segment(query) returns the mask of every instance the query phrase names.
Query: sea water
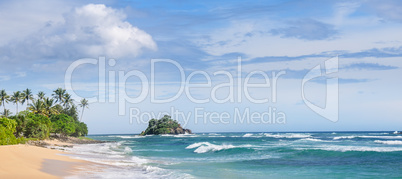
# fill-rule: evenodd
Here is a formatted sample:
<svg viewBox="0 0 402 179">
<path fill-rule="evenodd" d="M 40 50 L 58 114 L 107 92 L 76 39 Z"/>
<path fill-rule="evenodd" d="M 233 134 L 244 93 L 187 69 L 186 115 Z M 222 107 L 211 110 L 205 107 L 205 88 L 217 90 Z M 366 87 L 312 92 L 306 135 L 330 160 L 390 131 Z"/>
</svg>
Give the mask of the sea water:
<svg viewBox="0 0 402 179">
<path fill-rule="evenodd" d="M 89 137 L 98 140 L 114 141 L 100 144 L 93 144 L 77 145 L 72 148 L 65 148 L 71 157 L 89 161 L 94 164 L 69 178 L 83 177 L 88 178 L 320 178 L 324 177 L 337 178 L 402 178 L 402 135 L 393 134 L 393 132 L 308 132 L 306 133 L 207 133 L 176 135 L 142 136 L 134 135 L 90 135 Z"/>
</svg>

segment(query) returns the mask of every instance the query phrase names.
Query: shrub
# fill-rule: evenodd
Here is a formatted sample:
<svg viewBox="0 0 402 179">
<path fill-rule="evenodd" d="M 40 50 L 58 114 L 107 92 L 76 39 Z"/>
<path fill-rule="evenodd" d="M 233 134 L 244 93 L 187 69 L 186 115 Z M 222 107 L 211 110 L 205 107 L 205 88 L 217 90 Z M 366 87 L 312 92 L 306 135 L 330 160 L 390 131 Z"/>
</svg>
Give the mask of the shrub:
<svg viewBox="0 0 402 179">
<path fill-rule="evenodd" d="M 50 131 L 51 121 L 45 116 L 37 114 L 32 114 L 32 113 L 27 115 L 27 120 L 24 132 L 24 136 L 27 138 L 32 138 L 45 139 L 49 137 L 50 133 Z"/>
<path fill-rule="evenodd" d="M 69 136 L 75 133 L 76 131 L 76 126 L 75 122 L 73 118 L 65 114 L 61 114 L 57 115 L 53 115 L 50 119 L 52 123 L 52 132 L 58 133 L 64 136 Z"/>
<path fill-rule="evenodd" d="M 75 125 L 76 125 L 75 127 L 75 131 L 73 135 L 72 136 L 78 137 L 82 136 L 86 136 L 88 133 L 88 129 L 86 124 L 82 122 L 76 122 Z"/>
<path fill-rule="evenodd" d="M 29 120 L 26 116 L 27 115 L 19 115 L 15 116 L 12 116 L 9 118 L 15 120 L 17 124 L 16 126 L 16 130 L 15 135 L 16 137 L 20 137 L 23 132 L 25 131 L 26 125 Z"/>
<path fill-rule="evenodd" d="M 0 118 L 0 145 L 5 145 L 18 144 L 19 142 L 14 135 L 14 133 L 16 130 L 16 124 L 17 124 L 14 120 L 6 118 Z"/>
</svg>

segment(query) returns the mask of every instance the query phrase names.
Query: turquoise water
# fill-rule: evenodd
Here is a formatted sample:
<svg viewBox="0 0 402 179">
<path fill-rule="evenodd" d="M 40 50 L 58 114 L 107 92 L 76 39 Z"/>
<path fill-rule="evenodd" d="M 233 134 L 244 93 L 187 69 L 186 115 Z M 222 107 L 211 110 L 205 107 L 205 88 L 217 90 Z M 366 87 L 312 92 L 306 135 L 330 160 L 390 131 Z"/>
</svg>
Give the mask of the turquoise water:
<svg viewBox="0 0 402 179">
<path fill-rule="evenodd" d="M 101 171 L 86 173 L 87 177 L 104 178 L 320 178 L 324 177 L 337 178 L 402 178 L 402 135 L 397 135 L 390 132 L 331 132 L 327 133 L 211 133 L 187 135 L 138 136 L 134 135 L 93 135 L 88 137 L 99 140 L 117 141 L 111 143 L 82 145 L 76 146 L 70 150 L 74 157 L 109 166 Z"/>
</svg>

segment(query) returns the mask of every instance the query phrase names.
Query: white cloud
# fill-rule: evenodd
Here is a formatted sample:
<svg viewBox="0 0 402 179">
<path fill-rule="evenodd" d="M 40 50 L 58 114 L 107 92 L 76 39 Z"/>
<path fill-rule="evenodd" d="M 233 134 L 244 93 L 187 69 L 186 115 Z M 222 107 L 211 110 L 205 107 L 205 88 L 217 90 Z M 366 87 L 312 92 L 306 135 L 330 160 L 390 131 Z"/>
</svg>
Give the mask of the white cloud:
<svg viewBox="0 0 402 179">
<path fill-rule="evenodd" d="M 116 58 L 119 57 L 129 55 L 135 56 L 139 54 L 143 48 L 147 48 L 156 50 L 156 45 L 151 36 L 144 31 L 138 28 L 133 26 L 125 20 L 125 14 L 112 8 L 109 8 L 102 4 L 91 4 L 75 9 L 73 12 L 66 15 L 66 21 L 61 28 L 66 29 L 65 33 L 48 38 L 49 41 L 65 41 L 69 43 L 76 43 L 78 47 L 80 47 L 82 52 L 92 56 L 105 55 Z"/>
<path fill-rule="evenodd" d="M 29 35 L 23 40 L 13 42 L 6 46 L 0 48 L 3 55 L 0 59 L 30 60 L 45 59 L 74 60 L 78 58 L 96 58 L 99 56 L 107 56 L 107 58 L 132 57 L 139 55 L 145 49 L 157 50 L 157 46 L 150 35 L 144 31 L 134 26 L 125 20 L 125 14 L 121 11 L 108 7 L 102 4 L 88 4 L 65 13 L 62 20 L 49 22 L 42 28 L 35 33 Z"/>
<path fill-rule="evenodd" d="M 26 0 L 21 0 L 17 1 L 0 1 L 0 34 L 4 34 L 0 36 L 0 45 L 5 45 L 8 43 L 18 40 L 23 40 L 27 36 L 39 30 L 45 24 L 50 21 L 54 22 L 58 22 L 63 20 L 62 14 L 67 12 L 71 10 L 71 6 L 77 6 L 77 3 L 73 1 L 63 1 L 41 0 L 34 1 Z"/>
</svg>

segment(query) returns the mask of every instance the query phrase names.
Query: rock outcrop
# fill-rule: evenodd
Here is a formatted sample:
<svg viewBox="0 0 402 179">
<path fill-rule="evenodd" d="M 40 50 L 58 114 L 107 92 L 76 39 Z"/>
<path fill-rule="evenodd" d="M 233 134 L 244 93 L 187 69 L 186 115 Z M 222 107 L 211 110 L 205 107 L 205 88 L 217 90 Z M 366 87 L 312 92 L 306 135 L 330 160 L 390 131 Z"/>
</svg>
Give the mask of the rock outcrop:
<svg viewBox="0 0 402 179">
<path fill-rule="evenodd" d="M 182 128 L 180 124 L 175 120 L 171 119 L 171 117 L 167 115 L 164 116 L 164 117 L 158 120 L 159 119 L 151 119 L 149 122 L 147 129 L 140 134 L 141 135 L 150 135 L 169 134 L 190 134 L 193 132 L 189 129 L 186 129 Z"/>
</svg>

